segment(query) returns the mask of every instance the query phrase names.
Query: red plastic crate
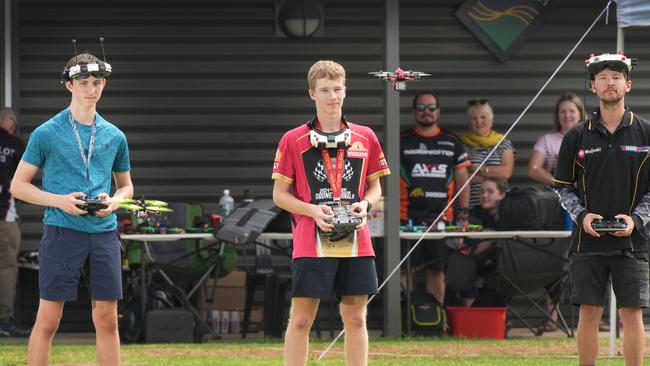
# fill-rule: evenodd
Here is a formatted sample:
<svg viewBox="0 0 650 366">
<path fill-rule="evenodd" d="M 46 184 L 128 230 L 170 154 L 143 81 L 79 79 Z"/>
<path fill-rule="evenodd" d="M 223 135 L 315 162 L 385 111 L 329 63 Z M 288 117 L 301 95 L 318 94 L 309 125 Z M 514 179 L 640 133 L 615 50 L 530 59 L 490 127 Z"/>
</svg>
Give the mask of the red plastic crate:
<svg viewBox="0 0 650 366">
<path fill-rule="evenodd" d="M 472 338 L 504 339 L 506 334 L 506 307 L 478 307 L 474 308 L 458 307 L 448 307 L 446 308 L 452 335 L 461 337 Z"/>
</svg>

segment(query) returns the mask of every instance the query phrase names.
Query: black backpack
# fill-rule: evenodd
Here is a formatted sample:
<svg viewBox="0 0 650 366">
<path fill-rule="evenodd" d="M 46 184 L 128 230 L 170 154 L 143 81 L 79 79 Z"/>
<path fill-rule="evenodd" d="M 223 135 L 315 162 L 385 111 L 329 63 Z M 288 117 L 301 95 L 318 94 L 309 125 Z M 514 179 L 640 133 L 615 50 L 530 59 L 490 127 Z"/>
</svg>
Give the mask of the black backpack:
<svg viewBox="0 0 650 366">
<path fill-rule="evenodd" d="M 547 187 L 532 187 L 528 188 L 514 188 L 507 193 L 505 198 L 498 203 L 498 219 L 496 225 L 496 230 L 562 230 L 564 226 L 564 210 L 561 206 L 557 195 L 553 190 Z"/>
<path fill-rule="evenodd" d="M 411 293 L 411 312 L 406 311 L 406 302 L 403 297 L 402 301 L 403 327 L 406 328 L 407 321 L 411 323 L 411 330 L 415 335 L 426 336 L 442 336 L 448 334 L 449 328 L 446 311 L 439 303 L 434 296 L 426 292 L 420 291 L 415 291 Z"/>
</svg>

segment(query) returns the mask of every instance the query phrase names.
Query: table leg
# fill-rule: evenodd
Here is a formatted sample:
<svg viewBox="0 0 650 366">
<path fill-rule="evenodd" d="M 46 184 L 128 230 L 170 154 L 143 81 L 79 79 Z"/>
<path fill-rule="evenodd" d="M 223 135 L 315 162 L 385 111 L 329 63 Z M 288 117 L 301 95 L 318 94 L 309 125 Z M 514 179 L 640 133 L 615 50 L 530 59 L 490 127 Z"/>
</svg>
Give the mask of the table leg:
<svg viewBox="0 0 650 366">
<path fill-rule="evenodd" d="M 146 285 L 146 264 L 147 260 L 146 255 L 146 251 L 147 241 L 143 241 L 141 249 L 141 296 L 142 306 L 141 310 L 142 318 L 142 327 L 141 332 L 145 333 L 146 329 L 146 304 L 147 300 Z"/>
<path fill-rule="evenodd" d="M 406 329 L 406 335 L 410 337 L 412 329 L 411 328 L 411 321 L 412 317 L 411 310 L 412 279 L 411 276 L 411 256 L 406 261 L 406 281 L 405 298 L 406 310 L 405 308 L 406 316 Z M 406 253 L 410 252 L 412 245 L 412 240 L 406 240 Z"/>
</svg>

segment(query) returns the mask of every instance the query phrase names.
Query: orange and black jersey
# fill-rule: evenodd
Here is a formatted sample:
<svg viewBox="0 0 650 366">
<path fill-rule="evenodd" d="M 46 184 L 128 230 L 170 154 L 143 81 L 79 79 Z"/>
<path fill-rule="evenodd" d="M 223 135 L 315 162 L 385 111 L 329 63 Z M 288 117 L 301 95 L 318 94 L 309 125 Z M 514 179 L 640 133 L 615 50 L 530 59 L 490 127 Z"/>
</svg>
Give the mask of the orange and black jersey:
<svg viewBox="0 0 650 366">
<path fill-rule="evenodd" d="M 454 189 L 454 170 L 468 167 L 471 163 L 460 139 L 455 134 L 437 128 L 431 135 L 424 135 L 414 129 L 401 134 L 400 171 L 400 199 L 401 203 L 400 218 L 403 222 L 411 218 L 414 224 L 429 223 L 439 215 L 453 195 Z M 450 210 L 444 214 L 446 220 L 451 221 L 453 214 Z"/>
<path fill-rule="evenodd" d="M 586 121 L 574 127 L 565 135 L 559 153 L 554 180 L 562 205 L 568 210 L 575 222 L 572 238 L 572 250 L 580 252 L 607 252 L 623 250 L 630 250 L 634 252 L 647 252 L 648 244 L 648 223 L 650 223 L 650 124 L 626 108 L 623 119 L 614 133 L 610 133 L 601 123 L 599 109 L 592 113 Z M 635 223 L 635 229 L 631 237 L 618 238 L 608 234 L 598 238 L 585 234 L 581 223 L 587 213 L 601 214 L 605 219 L 612 220 L 618 214 L 625 214 L 631 216 Z"/>
</svg>

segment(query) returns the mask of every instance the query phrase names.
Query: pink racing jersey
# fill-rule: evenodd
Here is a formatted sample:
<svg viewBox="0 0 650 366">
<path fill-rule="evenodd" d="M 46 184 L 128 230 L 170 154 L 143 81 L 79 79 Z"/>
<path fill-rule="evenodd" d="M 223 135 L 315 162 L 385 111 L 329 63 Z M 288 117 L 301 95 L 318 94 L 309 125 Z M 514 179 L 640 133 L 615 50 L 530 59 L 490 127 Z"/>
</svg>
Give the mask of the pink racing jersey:
<svg viewBox="0 0 650 366">
<path fill-rule="evenodd" d="M 292 194 L 300 200 L 314 204 L 333 204 L 332 192 L 321 152 L 310 144 L 308 124 L 304 124 L 285 133 L 281 139 L 276 154 L 273 167 L 272 179 L 281 181 L 291 185 Z M 341 202 L 352 203 L 363 200 L 367 182 L 391 173 L 376 135 L 369 127 L 348 123 L 351 133 L 350 147 L 346 151 L 343 170 Z M 331 242 L 319 234 L 314 220 L 307 216 L 292 214 L 292 230 L 294 238 L 292 258 L 311 257 L 352 257 L 375 256 L 367 224 L 362 230 L 353 232 L 349 237 L 342 240 Z M 336 149 L 329 149 L 333 161 L 335 161 Z"/>
</svg>

